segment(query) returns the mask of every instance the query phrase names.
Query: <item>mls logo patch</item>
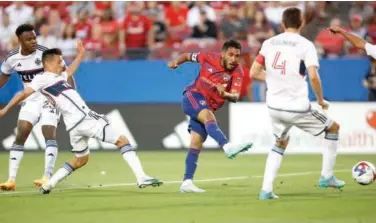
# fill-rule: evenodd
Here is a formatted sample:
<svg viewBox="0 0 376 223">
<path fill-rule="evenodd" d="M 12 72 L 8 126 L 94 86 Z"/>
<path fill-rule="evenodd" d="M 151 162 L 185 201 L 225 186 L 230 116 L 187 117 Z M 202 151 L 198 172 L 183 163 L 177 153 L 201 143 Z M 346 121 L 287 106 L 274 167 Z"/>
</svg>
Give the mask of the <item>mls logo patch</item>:
<svg viewBox="0 0 376 223">
<path fill-rule="evenodd" d="M 232 78 L 231 77 L 229 74 L 224 74 L 223 76 L 223 80 L 227 82 L 228 81 Z"/>
<path fill-rule="evenodd" d="M 35 64 L 39 66 L 40 65 L 42 61 L 38 58 L 35 60 Z"/>
<path fill-rule="evenodd" d="M 207 104 L 205 100 L 201 100 L 201 101 L 198 102 L 203 106 Z"/>
</svg>

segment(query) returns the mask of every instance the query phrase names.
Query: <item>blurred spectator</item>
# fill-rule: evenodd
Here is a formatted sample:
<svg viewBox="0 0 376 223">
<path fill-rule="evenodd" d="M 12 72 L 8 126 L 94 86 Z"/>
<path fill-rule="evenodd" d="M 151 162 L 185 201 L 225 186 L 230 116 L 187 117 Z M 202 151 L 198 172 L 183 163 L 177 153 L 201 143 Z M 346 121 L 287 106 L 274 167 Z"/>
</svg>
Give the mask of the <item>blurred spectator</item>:
<svg viewBox="0 0 376 223">
<path fill-rule="evenodd" d="M 335 35 L 331 33 L 328 29 L 322 29 L 324 30 L 320 31 L 315 40 L 316 47 L 318 48 L 318 51 L 321 56 L 328 57 L 336 57 L 342 54 L 345 41 L 344 37 L 341 35 Z M 341 21 L 337 18 L 333 18 L 330 24 L 330 26 L 341 26 Z"/>
<path fill-rule="evenodd" d="M 96 59 L 100 57 L 100 51 L 102 47 L 102 37 L 101 26 L 97 24 L 96 24 L 92 26 L 92 29 L 91 36 L 84 40 L 83 44 L 84 44 L 86 50 L 86 54 L 85 55 L 87 60 L 91 60 Z"/>
<path fill-rule="evenodd" d="M 13 25 L 10 24 L 10 20 L 8 15 L 5 12 L 2 17 L 2 24 L 0 27 L 0 39 L 1 49 L 7 51 L 12 49 L 8 49 L 8 46 L 11 39 L 15 34 L 15 29 L 16 31 L 17 26 Z"/>
<path fill-rule="evenodd" d="M 55 36 L 59 38 L 61 38 L 63 34 L 65 24 L 61 20 L 59 11 L 55 10 L 51 10 L 49 13 L 48 18 L 48 22 L 50 29 L 50 34 Z"/>
<path fill-rule="evenodd" d="M 208 5 L 207 6 L 207 2 L 199 1 L 195 2 L 194 1 L 194 5 L 188 12 L 188 16 L 187 20 L 189 28 L 190 27 L 194 27 L 195 25 L 199 25 L 200 21 L 200 13 L 201 11 L 205 11 L 208 19 L 213 22 L 217 21 L 216 20 L 216 15 L 214 9 Z"/>
<path fill-rule="evenodd" d="M 37 40 L 38 44 L 44 46 L 48 48 L 53 48 L 57 47 L 57 39 L 56 37 L 51 35 L 50 33 L 50 29 L 48 24 L 43 24 L 40 29 L 40 34 L 37 38 Z"/>
<path fill-rule="evenodd" d="M 376 60 L 372 58 L 371 59 L 371 67 L 369 71 L 366 75 L 363 81 L 363 86 L 368 89 L 368 101 L 376 101 Z"/>
<path fill-rule="evenodd" d="M 367 34 L 369 42 L 374 43 L 372 44 L 376 44 L 376 13 L 371 17 L 370 21 L 370 25 L 367 30 Z"/>
<path fill-rule="evenodd" d="M 246 39 L 246 25 L 244 21 L 239 18 L 238 13 L 238 9 L 239 5 L 236 3 L 232 3 L 229 7 L 228 15 L 226 16 L 220 25 L 219 30 L 220 30 L 219 35 L 219 39 L 221 40 L 230 39 L 232 38 L 242 40 Z"/>
<path fill-rule="evenodd" d="M 218 19 L 222 19 L 225 15 L 225 14 L 228 9 L 228 5 L 231 3 L 228 1 L 209 1 L 210 5 L 215 11 L 217 17 L 217 21 Z"/>
<path fill-rule="evenodd" d="M 149 50 L 153 48 L 154 44 L 154 33 L 152 28 L 152 22 L 146 16 L 142 15 L 143 9 L 143 3 L 139 2 L 132 2 L 128 4 L 128 15 L 125 19 L 123 24 L 124 32 L 122 32 L 122 40 L 125 44 L 126 50 L 126 55 L 127 59 L 147 59 L 149 52 Z"/>
<path fill-rule="evenodd" d="M 271 24 L 273 28 L 277 31 L 281 30 L 280 29 L 280 25 L 282 20 L 282 16 L 283 12 L 285 9 L 280 2 L 267 2 L 264 8 L 264 12 L 267 19 Z"/>
<path fill-rule="evenodd" d="M 253 92 L 252 79 L 250 78 L 249 71 L 250 70 L 248 67 L 242 66 L 244 74 L 243 79 L 243 80 L 240 93 L 240 100 L 243 101 L 253 101 Z"/>
<path fill-rule="evenodd" d="M 350 33 L 355 35 L 358 36 L 363 39 L 365 38 L 367 33 L 367 29 L 363 26 L 363 20 L 361 16 L 357 14 L 353 14 L 350 19 L 350 26 L 348 30 Z M 362 55 L 364 55 L 364 52 L 361 50 L 355 47 L 351 44 L 348 42 L 346 42 L 346 49 L 349 54 L 353 56 Z"/>
<path fill-rule="evenodd" d="M 111 8 L 106 8 L 100 13 L 102 13 L 102 17 L 100 23 L 102 33 L 103 37 L 102 53 L 102 57 L 105 59 L 119 59 L 120 55 L 119 46 L 119 30 L 120 26 L 116 20 L 114 20 L 113 12 L 112 12 Z"/>
<path fill-rule="evenodd" d="M 244 10 L 245 12 L 244 11 L 245 18 L 245 22 L 250 25 L 254 20 L 255 14 L 257 10 L 257 2 L 245 2 Z"/>
<path fill-rule="evenodd" d="M 265 40 L 271 37 L 275 34 L 272 28 L 266 19 L 264 12 L 260 10 L 257 10 L 255 14 L 254 22 L 250 27 L 248 33 L 248 42 L 251 43 L 255 43 L 258 45 L 262 44 Z"/>
<path fill-rule="evenodd" d="M 35 31 L 38 36 L 40 33 L 40 29 L 41 25 L 47 23 L 47 20 L 45 16 L 45 12 L 44 7 L 40 6 L 34 9 L 34 14 L 30 21 L 34 26 Z"/>
<path fill-rule="evenodd" d="M 165 17 L 165 13 L 163 7 L 164 6 L 158 5 L 159 4 L 155 1 L 150 1 L 146 2 L 146 7 L 147 7 L 145 11 L 145 15 L 149 17 L 152 16 L 153 16 L 159 21 L 163 21 Z M 179 17 L 178 19 L 180 19 Z"/>
<path fill-rule="evenodd" d="M 87 16 L 96 14 L 95 13 L 96 7 L 95 8 L 95 3 L 90 1 L 75 1 L 77 2 L 73 2 L 71 6 L 69 6 L 70 10 L 70 17 L 72 18 L 76 18 L 76 16 L 80 14 L 80 10 L 81 12 L 84 8 L 88 14 Z M 72 21 L 75 23 L 78 21 Z"/>
<path fill-rule="evenodd" d="M 149 11 L 148 14 L 153 24 L 154 37 L 154 41 L 157 43 L 163 42 L 166 41 L 167 37 L 167 28 L 165 24 L 161 18 L 160 13 L 156 11 Z"/>
<path fill-rule="evenodd" d="M 308 12 L 311 13 L 315 14 L 315 15 L 311 22 L 305 25 L 305 26 L 302 30 L 302 35 L 308 39 L 312 41 L 313 41 L 321 30 L 326 29 L 334 16 L 338 14 L 337 8 L 334 7 L 332 2 L 315 2 L 313 6 L 308 5 L 306 11 L 310 11 Z"/>
<path fill-rule="evenodd" d="M 75 25 L 76 32 L 76 36 L 80 39 L 84 40 L 90 36 L 91 29 L 91 25 L 88 19 L 89 19 L 89 11 L 85 8 L 83 8 L 78 11 L 78 19 L 76 24 Z"/>
<path fill-rule="evenodd" d="M 208 19 L 205 11 L 201 11 L 200 14 L 200 24 L 193 27 L 193 31 L 192 36 L 194 38 L 217 38 L 217 29 L 215 23 L 211 21 Z"/>
<path fill-rule="evenodd" d="M 101 17 L 106 9 L 112 9 L 112 2 L 104 1 L 96 1 L 94 2 L 95 8 L 95 13 L 93 13 L 97 16 Z"/>
<path fill-rule="evenodd" d="M 5 11 L 9 16 L 11 24 L 17 26 L 19 25 L 27 22 L 32 18 L 33 14 L 33 8 L 23 3 L 25 2 L 22 1 L 15 1 L 15 2 L 6 8 Z"/>
<path fill-rule="evenodd" d="M 190 35 L 190 30 L 187 24 L 187 21 L 188 9 L 184 3 L 176 1 L 172 1 L 170 6 L 165 8 L 164 13 L 166 23 L 168 32 L 168 38 L 170 42 L 180 42 L 186 38 Z"/>
<path fill-rule="evenodd" d="M 68 60 L 69 61 L 73 61 L 76 55 L 77 49 L 77 42 L 78 38 L 76 38 L 76 31 L 73 25 L 71 24 L 69 24 L 65 26 L 63 31 L 62 38 L 58 40 L 58 45 L 59 47 L 62 51 L 64 58 Z"/>
<path fill-rule="evenodd" d="M 114 1 L 112 5 L 112 8 L 117 21 L 123 21 L 126 15 L 126 12 L 127 2 L 121 1 Z"/>
<path fill-rule="evenodd" d="M 373 9 L 371 5 L 367 2 L 361 1 L 356 1 L 354 6 L 350 9 L 349 16 L 351 17 L 355 15 L 360 15 L 361 17 L 364 21 L 368 21 L 371 17 L 373 14 Z"/>
</svg>

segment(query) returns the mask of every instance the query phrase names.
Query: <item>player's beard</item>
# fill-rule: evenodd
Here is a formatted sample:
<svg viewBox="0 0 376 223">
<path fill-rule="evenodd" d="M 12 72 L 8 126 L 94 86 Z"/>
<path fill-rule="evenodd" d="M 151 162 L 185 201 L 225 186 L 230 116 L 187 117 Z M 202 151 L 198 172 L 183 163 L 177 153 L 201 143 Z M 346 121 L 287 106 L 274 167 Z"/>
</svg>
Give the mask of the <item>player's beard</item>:
<svg viewBox="0 0 376 223">
<path fill-rule="evenodd" d="M 228 59 L 227 61 L 224 57 L 223 59 L 224 67 L 226 71 L 230 72 L 234 70 L 236 67 L 236 66 L 235 64 L 232 68 L 228 68 L 229 66 Z"/>
</svg>

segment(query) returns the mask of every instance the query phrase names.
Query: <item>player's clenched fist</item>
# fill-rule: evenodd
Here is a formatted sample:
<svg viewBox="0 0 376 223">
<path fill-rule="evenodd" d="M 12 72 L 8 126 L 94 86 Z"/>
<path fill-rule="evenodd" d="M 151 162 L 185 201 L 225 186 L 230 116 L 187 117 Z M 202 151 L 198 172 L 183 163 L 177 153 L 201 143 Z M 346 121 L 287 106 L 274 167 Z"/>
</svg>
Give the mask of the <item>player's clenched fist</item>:
<svg viewBox="0 0 376 223">
<path fill-rule="evenodd" d="M 216 88 L 219 93 L 221 97 L 224 97 L 225 93 L 225 88 L 226 86 L 221 84 L 217 84 L 216 87 Z"/>
<path fill-rule="evenodd" d="M 178 65 L 175 61 L 172 61 L 168 62 L 168 67 L 172 69 L 176 69 L 178 66 Z"/>
<path fill-rule="evenodd" d="M 327 110 L 329 106 L 329 102 L 325 101 L 327 100 L 321 100 L 323 101 L 318 101 L 318 104 L 323 108 L 321 109 Z"/>
</svg>

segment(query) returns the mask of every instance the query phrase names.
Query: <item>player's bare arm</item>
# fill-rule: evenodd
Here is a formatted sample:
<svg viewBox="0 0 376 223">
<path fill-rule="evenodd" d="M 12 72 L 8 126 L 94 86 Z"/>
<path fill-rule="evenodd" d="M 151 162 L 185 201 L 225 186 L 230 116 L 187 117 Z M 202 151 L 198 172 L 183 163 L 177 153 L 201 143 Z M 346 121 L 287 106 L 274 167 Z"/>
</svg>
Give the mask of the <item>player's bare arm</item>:
<svg viewBox="0 0 376 223">
<path fill-rule="evenodd" d="M 366 41 L 359 37 L 355 35 L 351 34 L 345 30 L 340 27 L 336 26 L 334 26 L 329 28 L 328 28 L 331 32 L 335 34 L 339 34 L 345 37 L 351 44 L 357 48 L 364 50 L 365 50 Z"/>
<path fill-rule="evenodd" d="M 75 72 L 76 72 L 84 57 L 85 51 L 85 49 L 81 40 L 78 40 L 77 43 L 77 56 L 73 62 L 67 67 L 68 79 L 68 84 L 70 84 L 74 89 L 75 87 L 75 82 L 73 76 Z"/>
<path fill-rule="evenodd" d="M 219 84 L 217 85 L 216 86 L 217 91 L 220 93 L 220 96 L 231 102 L 235 102 L 234 103 L 238 101 L 240 96 L 240 93 L 237 91 L 226 92 L 225 88 L 227 87 L 221 84 Z"/>
<path fill-rule="evenodd" d="M 323 93 L 322 89 L 321 80 L 317 70 L 317 66 L 310 66 L 307 68 L 308 72 L 309 78 L 312 88 L 314 91 L 315 92 L 318 104 L 324 109 L 327 109 L 329 105 L 327 101 L 325 101 L 323 97 Z"/>
<path fill-rule="evenodd" d="M 28 87 L 26 87 L 23 91 L 16 94 L 13 98 L 4 108 L 0 110 L 0 117 L 4 116 L 7 113 L 15 106 L 19 104 L 21 102 L 27 98 L 32 94 L 35 92 L 32 88 Z"/>
<path fill-rule="evenodd" d="M 191 58 L 191 54 L 189 53 L 185 53 L 181 55 L 176 58 L 175 60 L 168 62 L 168 67 L 174 69 L 175 69 L 180 65 L 186 62 L 192 62 Z"/>
<path fill-rule="evenodd" d="M 265 67 L 257 62 L 258 61 L 254 61 L 250 70 L 250 72 L 249 74 L 252 79 L 261 81 L 265 81 L 266 74 L 264 68 L 265 70 Z"/>
<path fill-rule="evenodd" d="M 8 81 L 10 77 L 10 75 L 4 74 L 1 72 L 0 73 L 0 88 L 2 88 Z"/>
</svg>

